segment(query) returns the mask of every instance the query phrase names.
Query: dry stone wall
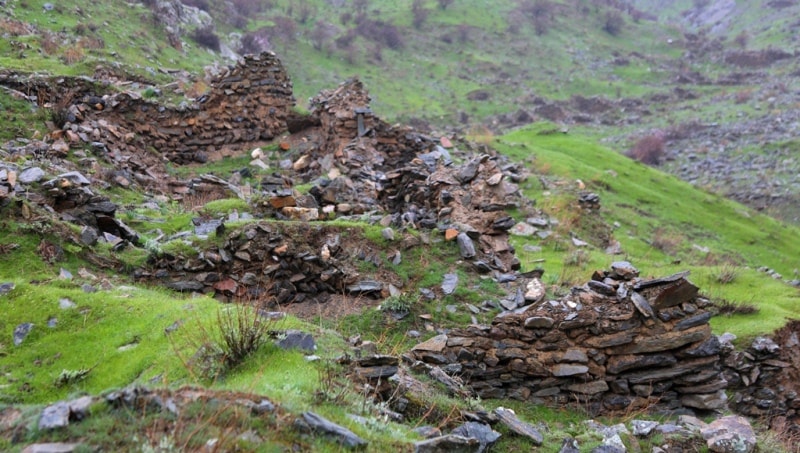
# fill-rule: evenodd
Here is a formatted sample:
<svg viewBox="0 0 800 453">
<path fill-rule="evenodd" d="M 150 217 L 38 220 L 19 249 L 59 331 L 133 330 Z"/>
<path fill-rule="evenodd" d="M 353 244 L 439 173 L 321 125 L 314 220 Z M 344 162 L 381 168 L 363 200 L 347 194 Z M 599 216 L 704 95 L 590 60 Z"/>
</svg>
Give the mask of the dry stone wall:
<svg viewBox="0 0 800 453">
<path fill-rule="evenodd" d="M 719 340 L 710 333 L 708 301 L 697 296 L 698 288 L 686 278 L 688 273 L 676 274 L 662 279 L 646 280 L 637 277 L 638 271 L 626 262 L 616 262 L 610 271 L 597 272 L 587 284 L 573 289 L 571 295 L 559 300 L 544 301 L 498 315 L 489 326 L 471 326 L 465 329 L 457 329 L 416 346 L 411 353 L 412 358 L 436 365 L 446 365 L 445 369 L 464 377 L 477 395 L 483 398 L 513 398 L 527 401 L 566 404 L 578 401 L 597 412 L 612 412 L 656 406 L 666 410 L 675 410 L 686 407 L 703 410 L 721 409 L 726 406 L 726 381 L 721 373 Z"/>
<path fill-rule="evenodd" d="M 123 93 L 103 99 L 94 104 L 81 103 L 74 106 L 78 123 L 99 127 L 101 139 L 110 148 L 130 148 L 147 149 L 151 147 L 175 163 L 205 162 L 210 156 L 233 151 L 261 140 L 269 140 L 287 130 L 286 123 L 294 103 L 292 84 L 279 60 L 272 53 L 264 53 L 258 56 L 248 55 L 236 66 L 213 80 L 209 94 L 200 97 L 194 104 L 177 108 L 164 106 L 141 98 L 133 93 Z M 81 129 L 80 125 L 67 124 L 65 129 Z"/>
</svg>

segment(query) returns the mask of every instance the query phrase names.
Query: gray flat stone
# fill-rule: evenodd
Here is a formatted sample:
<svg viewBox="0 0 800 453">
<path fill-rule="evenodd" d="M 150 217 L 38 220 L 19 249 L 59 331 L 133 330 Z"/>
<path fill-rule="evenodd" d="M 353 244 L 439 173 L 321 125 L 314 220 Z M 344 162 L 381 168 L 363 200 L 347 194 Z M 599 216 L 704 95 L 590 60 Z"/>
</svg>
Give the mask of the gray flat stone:
<svg viewBox="0 0 800 453">
<path fill-rule="evenodd" d="M 490 450 L 495 443 L 501 436 L 501 434 L 493 430 L 489 425 L 482 423 L 471 421 L 469 421 L 454 429 L 451 434 L 459 435 L 468 438 L 478 439 L 480 447 L 477 451 L 480 453 Z"/>
<path fill-rule="evenodd" d="M 310 411 L 302 414 L 302 421 L 313 431 L 324 435 L 331 438 L 344 447 L 353 449 L 366 446 L 367 442 L 359 437 L 351 431 L 326 419 L 320 415 Z"/>
<path fill-rule="evenodd" d="M 20 453 L 72 453 L 83 444 L 77 443 L 37 443 L 26 446 Z"/>
<path fill-rule="evenodd" d="M 15 346 L 21 345 L 26 338 L 34 327 L 34 323 L 23 323 L 16 326 L 13 332 L 13 341 Z"/>
<path fill-rule="evenodd" d="M 530 424 L 520 420 L 512 410 L 501 407 L 496 408 L 493 413 L 498 416 L 501 422 L 512 432 L 516 434 L 530 439 L 535 445 L 540 446 L 543 442 L 543 436 L 537 429 Z"/>
<path fill-rule="evenodd" d="M 61 428 L 68 426 L 69 422 L 70 410 L 69 402 L 61 401 L 46 407 L 41 413 L 39 421 L 39 429 L 43 430 Z"/>
<path fill-rule="evenodd" d="M 317 348 L 314 338 L 311 334 L 297 330 L 288 330 L 276 343 L 278 347 L 286 350 L 293 349 L 297 349 L 307 353 L 313 353 Z"/>
<path fill-rule="evenodd" d="M 563 364 L 559 364 L 553 367 L 552 372 L 553 376 L 558 377 L 563 377 L 584 374 L 588 372 L 588 366 L 584 365 Z"/>
<path fill-rule="evenodd" d="M 458 282 L 458 274 L 445 274 L 443 280 L 441 287 L 444 294 L 447 295 L 452 294 L 455 290 L 457 286 Z"/>
<path fill-rule="evenodd" d="M 434 438 L 414 443 L 414 453 L 479 453 L 481 445 L 477 439 L 464 437 L 458 435 L 451 434 Z"/>
<path fill-rule="evenodd" d="M 18 182 L 25 184 L 30 184 L 38 182 L 44 178 L 45 172 L 41 168 L 37 167 L 32 167 L 22 170 L 18 176 Z"/>
</svg>

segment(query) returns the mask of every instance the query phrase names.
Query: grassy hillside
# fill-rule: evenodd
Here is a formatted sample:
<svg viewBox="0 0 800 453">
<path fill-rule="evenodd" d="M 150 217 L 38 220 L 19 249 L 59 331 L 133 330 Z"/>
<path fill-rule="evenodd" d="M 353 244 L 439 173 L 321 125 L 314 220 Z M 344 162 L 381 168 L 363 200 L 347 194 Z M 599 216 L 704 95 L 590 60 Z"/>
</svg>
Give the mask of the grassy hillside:
<svg viewBox="0 0 800 453">
<path fill-rule="evenodd" d="M 180 236 L 160 245 L 155 238 L 192 230 L 194 217 L 218 218 L 255 209 L 241 199 L 220 200 L 198 207 L 128 190 L 95 188 L 118 205 L 118 216 L 143 234 L 143 245 L 116 252 L 109 245 L 86 246 L 76 239 L 80 231 L 25 199 L 0 203 L 0 371 L 0 412 L 17 423 L 1 424 L 0 449 L 14 451 L 29 442 L 83 439 L 102 450 L 199 450 L 213 437 L 221 450 L 288 450 L 339 451 L 333 442 L 299 435 L 292 424 L 301 412 L 312 409 L 370 441 L 369 451 L 410 451 L 417 425 L 450 426 L 465 412 L 511 406 L 523 420 L 546 423 L 549 429 L 540 451 L 559 451 L 563 437 L 577 437 L 585 449 L 601 443 L 582 423 L 589 415 L 579 410 L 550 409 L 509 400 L 481 401 L 449 395 L 440 384 L 419 373 L 418 410 L 403 423 L 393 422 L 385 404 L 374 401 L 369 387 L 356 385 L 345 362 L 358 339 L 373 342 L 378 352 L 397 356 L 439 332 L 477 322 L 488 323 L 497 312 L 470 309 L 503 296 L 506 287 L 463 266 L 455 243 L 435 238 L 403 252 L 403 262 L 394 269 L 406 284 L 403 295 L 386 300 L 347 299 L 340 313 L 306 312 L 263 324 L 272 332 L 298 328 L 316 337 L 316 359 L 263 342 L 237 364 L 214 352 L 225 316 L 237 315 L 235 305 L 134 283 L 133 272 L 154 256 L 196 252 L 195 247 L 222 240 L 215 235 L 189 243 Z M 434 1 L 417 2 L 427 13 L 416 24 L 411 1 L 385 2 L 355 2 L 274 0 L 239 24 L 218 21 L 215 31 L 225 42 L 242 31 L 265 38 L 288 66 L 299 101 L 357 74 L 373 92 L 375 113 L 389 119 L 425 118 L 441 125 L 478 126 L 487 117 L 577 96 L 648 99 L 674 92 L 675 64 L 685 52 L 678 27 L 623 15 L 622 27 L 610 34 L 607 21 L 618 11 L 586 1 L 551 1 L 546 12 L 521 10 L 524 2 L 498 1 L 490 8 L 477 0 L 456 0 L 443 9 Z M 738 117 L 727 105 L 703 101 L 718 95 L 733 100 L 717 86 L 693 86 L 702 97 L 667 105 L 654 102 L 637 121 L 623 115 L 610 131 L 597 124 L 581 126 L 538 122 L 495 137 L 486 127 L 475 127 L 469 134 L 531 172 L 521 189 L 553 221 L 553 234 L 546 238 L 516 236 L 511 239 L 524 271 L 542 268 L 549 298 L 558 298 L 619 258 L 630 260 L 646 276 L 656 277 L 687 269 L 705 297 L 738 313 L 713 317 L 714 333 L 733 332 L 742 346 L 800 316 L 800 292 L 784 281 L 800 278 L 800 230 L 621 155 L 629 138 L 639 133 L 697 119 L 727 121 Z M 61 1 L 50 11 L 38 0 L 10 1 L 1 20 L 0 63 L 4 68 L 67 75 L 94 75 L 97 65 L 126 72 L 145 84 L 156 82 L 185 93 L 194 79 L 184 74 L 174 83 L 173 68 L 200 74 L 202 65 L 225 62 L 184 35 L 182 50 L 170 45 L 165 30 L 143 3 Z M 193 400 L 178 411 L 124 410 L 97 402 L 87 420 L 51 433 L 36 429 L 41 406 L 58 400 L 122 389 L 132 383 L 165 390 L 168 398 Z M 47 130 L 48 111 L 0 90 L 0 141 L 43 137 Z M 380 250 L 384 258 L 395 251 L 378 224 L 351 218 L 330 225 Z M 169 167 L 173 175 L 186 178 L 207 172 L 225 176 L 249 164 L 246 156 L 193 167 Z M 455 294 L 431 301 L 410 295 L 441 284 L 443 273 L 457 273 L 460 282 Z M 235 403 L 251 393 L 269 397 L 278 407 L 268 415 L 254 415 Z M 686 69 L 717 76 L 732 69 L 717 61 L 690 60 Z M 495 448 L 499 451 L 530 451 L 532 443 L 509 434 Z M 16 166 L 51 165 L 37 156 L 6 153 L 0 156 Z M 598 212 L 580 208 L 577 197 L 590 190 L 601 197 Z M 625 439 L 633 451 L 663 444 L 663 437 Z M 391 44 L 369 30 L 391 26 L 396 27 L 400 43 Z M 391 302 L 409 308 L 409 316 L 399 319 L 380 306 Z M 693 2 L 684 1 L 658 13 L 664 18 L 676 17 Z M 260 178 L 278 170 L 278 157 L 269 171 L 253 169 L 248 181 L 256 188 Z M 751 45 L 766 46 L 785 35 L 760 34 Z M 16 346 L 14 332 L 27 323 L 31 332 Z M 604 248 L 618 240 L 621 254 L 609 255 Z M 635 1 L 643 11 L 656 11 L 654 2 Z M 346 41 L 360 11 L 362 28 Z M 226 226 L 233 230 L 255 220 L 242 218 Z M 368 276 L 377 271 L 366 260 L 359 269 Z M 223 3 L 212 3 L 210 13 L 220 15 Z M 263 148 L 268 154 L 278 150 L 277 143 Z M 753 114 L 755 107 L 745 104 L 740 111 Z M 764 452 L 778 448 L 761 440 Z M 525 212 L 511 213 L 524 222 Z M 756 10 L 742 6 L 742 15 Z"/>
</svg>

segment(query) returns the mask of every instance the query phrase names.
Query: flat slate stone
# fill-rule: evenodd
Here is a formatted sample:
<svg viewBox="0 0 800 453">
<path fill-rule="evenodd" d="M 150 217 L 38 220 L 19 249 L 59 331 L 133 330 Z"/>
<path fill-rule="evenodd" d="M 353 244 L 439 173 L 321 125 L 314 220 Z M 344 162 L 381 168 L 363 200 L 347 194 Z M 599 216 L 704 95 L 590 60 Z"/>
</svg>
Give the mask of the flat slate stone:
<svg viewBox="0 0 800 453">
<path fill-rule="evenodd" d="M 302 421 L 315 432 L 319 433 L 334 439 L 338 443 L 345 447 L 353 449 L 366 446 L 367 442 L 356 435 L 348 429 L 336 424 L 313 412 L 309 411 L 302 414 Z"/>
<path fill-rule="evenodd" d="M 682 405 L 702 410 L 713 410 L 722 409 L 727 406 L 727 396 L 723 390 L 720 390 L 711 394 L 695 394 L 683 396 L 680 401 Z"/>
<path fill-rule="evenodd" d="M 553 376 L 558 377 L 563 377 L 583 374 L 588 372 L 588 366 L 584 365 L 563 364 L 559 364 L 553 367 L 552 372 Z"/>
<path fill-rule="evenodd" d="M 671 354 L 663 354 L 641 355 L 637 354 L 635 355 L 623 355 L 613 356 L 609 358 L 606 367 L 607 372 L 611 374 L 616 374 L 635 369 L 655 367 L 664 367 L 671 366 L 677 363 L 677 359 Z"/>
<path fill-rule="evenodd" d="M 635 307 L 643 316 L 647 318 L 651 318 L 654 316 L 654 312 L 652 308 L 646 298 L 640 294 L 636 292 L 631 292 L 631 300 Z"/>
<path fill-rule="evenodd" d="M 569 385 L 565 388 L 572 392 L 584 394 L 588 395 L 592 395 L 596 394 L 603 393 L 609 390 L 608 383 L 604 380 L 591 381 L 592 382 Z"/>
<path fill-rule="evenodd" d="M 49 429 L 62 428 L 68 426 L 69 422 L 70 410 L 69 402 L 61 401 L 46 407 L 41 413 L 39 421 L 39 429 L 45 430 Z"/>
<path fill-rule="evenodd" d="M 298 349 L 307 353 L 313 353 L 317 348 L 314 338 L 311 334 L 297 330 L 287 330 L 282 338 L 276 343 L 278 347 L 286 350 L 291 349 Z"/>
<path fill-rule="evenodd" d="M 41 168 L 37 167 L 31 167 L 25 169 L 21 171 L 18 177 L 18 181 L 23 184 L 31 184 L 39 181 L 44 178 L 45 172 Z"/>
<path fill-rule="evenodd" d="M 386 365 L 386 366 L 359 367 L 354 370 L 358 375 L 365 379 L 371 380 L 374 379 L 381 379 L 390 377 L 396 374 L 398 370 L 397 366 Z"/>
<path fill-rule="evenodd" d="M 77 443 L 37 443 L 26 446 L 20 453 L 72 453 L 83 444 Z"/>
<path fill-rule="evenodd" d="M 501 422 L 512 432 L 518 435 L 529 438 L 535 445 L 540 446 L 543 442 L 543 436 L 537 429 L 530 424 L 520 420 L 516 415 L 514 411 L 501 407 L 496 408 L 493 413 L 497 415 Z"/>
<path fill-rule="evenodd" d="M 414 443 L 414 453 L 479 453 L 481 445 L 477 439 L 465 437 L 453 434 L 448 435 L 421 441 Z"/>
<path fill-rule="evenodd" d="M 709 325 L 704 325 L 681 331 L 675 331 L 657 335 L 637 339 L 635 343 L 612 349 L 610 353 L 615 355 L 622 354 L 638 354 L 671 350 L 692 343 L 705 340 L 710 337 L 711 334 Z"/>
<path fill-rule="evenodd" d="M 424 342 L 418 344 L 411 349 L 414 351 L 420 351 L 439 352 L 443 351 L 447 344 L 447 335 L 441 334 L 429 339 Z"/>
<path fill-rule="evenodd" d="M 452 294 L 455 290 L 457 286 L 458 282 L 458 278 L 457 274 L 445 274 L 443 280 L 441 287 L 444 294 L 447 295 Z"/>
<path fill-rule="evenodd" d="M 463 436 L 463 437 L 476 439 L 480 442 L 480 447 L 477 451 L 481 453 L 490 450 L 495 443 L 501 436 L 501 434 L 493 430 L 489 425 L 479 422 L 469 421 L 452 430 L 451 434 Z"/>
<path fill-rule="evenodd" d="M 469 259 L 476 256 L 476 251 L 474 243 L 470 237 L 465 233 L 462 232 L 457 235 L 457 243 L 459 247 L 460 256 L 465 259 Z"/>
<path fill-rule="evenodd" d="M 524 325 L 526 328 L 535 329 L 540 328 L 547 329 L 551 328 L 554 324 L 554 319 L 547 317 L 529 317 L 524 321 Z"/>
<path fill-rule="evenodd" d="M 15 284 L 12 282 L 8 282 L 0 284 L 0 296 L 10 293 L 15 287 Z"/>
<path fill-rule="evenodd" d="M 15 346 L 21 345 L 32 329 L 35 325 L 32 323 L 23 323 L 16 326 L 13 332 L 13 341 Z"/>
</svg>

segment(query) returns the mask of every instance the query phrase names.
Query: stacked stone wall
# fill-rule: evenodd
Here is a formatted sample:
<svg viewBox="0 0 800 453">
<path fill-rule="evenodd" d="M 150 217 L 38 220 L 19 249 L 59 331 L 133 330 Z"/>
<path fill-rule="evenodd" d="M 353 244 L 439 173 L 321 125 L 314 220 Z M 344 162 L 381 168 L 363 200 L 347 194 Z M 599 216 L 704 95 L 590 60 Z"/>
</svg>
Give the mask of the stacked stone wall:
<svg viewBox="0 0 800 453">
<path fill-rule="evenodd" d="M 497 316 L 490 326 L 471 326 L 465 329 L 457 329 L 416 346 L 411 354 L 414 358 L 431 364 L 444 365 L 446 369 L 465 378 L 474 392 L 482 398 L 513 398 L 526 401 L 564 404 L 579 402 L 597 412 L 625 411 L 658 406 L 666 411 L 688 407 L 703 410 L 721 409 L 727 404 L 724 389 L 727 383 L 721 372 L 719 339 L 710 333 L 708 301 L 697 296 L 698 290 L 682 273 L 661 279 L 643 280 L 636 277 L 638 273 L 628 262 L 614 263 L 611 271 L 597 272 L 588 284 L 573 289 L 571 295 L 560 300 L 546 300 Z"/>
</svg>

